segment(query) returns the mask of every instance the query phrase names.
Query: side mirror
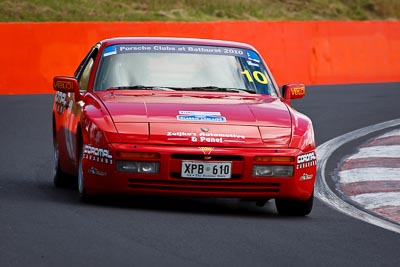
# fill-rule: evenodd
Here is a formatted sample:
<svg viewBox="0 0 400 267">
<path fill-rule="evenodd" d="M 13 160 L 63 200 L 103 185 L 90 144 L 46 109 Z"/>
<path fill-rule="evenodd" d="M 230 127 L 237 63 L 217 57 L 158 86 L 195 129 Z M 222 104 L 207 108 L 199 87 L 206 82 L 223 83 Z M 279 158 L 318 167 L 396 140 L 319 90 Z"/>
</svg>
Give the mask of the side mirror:
<svg viewBox="0 0 400 267">
<path fill-rule="evenodd" d="M 303 98 L 305 95 L 305 85 L 303 84 L 299 84 L 295 83 L 297 84 L 288 84 L 283 86 L 282 88 L 282 92 L 284 100 L 287 104 L 290 104 L 290 100 L 292 99 L 296 99 Z"/>
<path fill-rule="evenodd" d="M 75 101 L 79 101 L 81 96 L 80 93 L 78 81 L 74 77 L 64 76 L 55 76 L 53 79 L 53 88 L 55 91 L 59 91 L 65 93 L 74 93 L 75 95 Z"/>
</svg>

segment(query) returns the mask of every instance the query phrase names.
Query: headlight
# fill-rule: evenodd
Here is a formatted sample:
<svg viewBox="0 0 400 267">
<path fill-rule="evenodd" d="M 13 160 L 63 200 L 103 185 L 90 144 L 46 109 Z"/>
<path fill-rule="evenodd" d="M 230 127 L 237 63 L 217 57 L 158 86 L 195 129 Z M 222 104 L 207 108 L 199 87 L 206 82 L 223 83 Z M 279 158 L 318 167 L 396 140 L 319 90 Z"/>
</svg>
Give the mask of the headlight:
<svg viewBox="0 0 400 267">
<path fill-rule="evenodd" d="M 293 166 L 287 166 L 281 165 L 283 166 L 277 165 L 254 165 L 253 168 L 253 176 L 260 177 L 258 176 L 265 177 L 289 177 L 293 176 Z"/>
<path fill-rule="evenodd" d="M 136 173 L 155 174 L 159 173 L 159 162 L 138 161 L 117 161 L 116 165 L 117 167 L 117 171 L 124 172 Z"/>
</svg>

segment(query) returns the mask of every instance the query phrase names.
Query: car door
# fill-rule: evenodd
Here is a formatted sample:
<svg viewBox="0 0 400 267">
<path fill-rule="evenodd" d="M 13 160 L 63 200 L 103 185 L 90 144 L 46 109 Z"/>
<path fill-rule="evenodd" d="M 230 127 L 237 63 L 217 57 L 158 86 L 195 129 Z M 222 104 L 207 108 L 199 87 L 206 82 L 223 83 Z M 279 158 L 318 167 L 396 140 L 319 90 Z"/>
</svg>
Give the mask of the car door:
<svg viewBox="0 0 400 267">
<path fill-rule="evenodd" d="M 68 104 L 68 108 L 66 111 L 67 120 L 66 121 L 66 128 L 67 130 L 65 134 L 66 142 L 66 149 L 74 169 L 77 170 L 78 165 L 79 153 L 78 148 L 79 150 L 79 140 L 77 139 L 78 135 L 78 125 L 81 117 L 82 109 L 85 105 L 82 96 L 79 101 L 75 101 L 75 97 L 74 93 L 69 93 L 67 98 Z M 98 51 L 98 46 L 94 46 L 84 59 L 76 71 L 74 76 L 78 80 L 80 89 L 80 94 L 85 95 L 87 91 L 88 87 L 89 80 Z"/>
</svg>

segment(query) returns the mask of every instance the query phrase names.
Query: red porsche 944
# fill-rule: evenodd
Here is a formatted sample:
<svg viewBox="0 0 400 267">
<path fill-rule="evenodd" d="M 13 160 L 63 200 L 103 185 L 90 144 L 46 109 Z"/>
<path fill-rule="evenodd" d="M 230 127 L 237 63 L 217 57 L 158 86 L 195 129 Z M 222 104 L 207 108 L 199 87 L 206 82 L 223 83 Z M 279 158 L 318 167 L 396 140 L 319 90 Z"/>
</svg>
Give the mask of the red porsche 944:
<svg viewBox="0 0 400 267">
<path fill-rule="evenodd" d="M 301 84 L 283 85 L 281 93 L 262 57 L 252 46 L 242 43 L 212 40 L 172 38 L 115 38 L 101 41 L 92 48 L 78 67 L 74 76 L 54 76 L 53 86 L 56 91 L 53 109 L 54 181 L 58 187 L 72 177 L 76 177 L 80 196 L 84 200 L 95 195 L 113 193 L 205 197 L 237 198 L 256 201 L 260 205 L 274 198 L 279 214 L 303 216 L 310 213 L 313 205 L 313 194 L 316 175 L 316 159 L 314 135 L 311 119 L 291 108 L 291 99 L 302 98 L 305 94 L 305 86 Z"/>
</svg>

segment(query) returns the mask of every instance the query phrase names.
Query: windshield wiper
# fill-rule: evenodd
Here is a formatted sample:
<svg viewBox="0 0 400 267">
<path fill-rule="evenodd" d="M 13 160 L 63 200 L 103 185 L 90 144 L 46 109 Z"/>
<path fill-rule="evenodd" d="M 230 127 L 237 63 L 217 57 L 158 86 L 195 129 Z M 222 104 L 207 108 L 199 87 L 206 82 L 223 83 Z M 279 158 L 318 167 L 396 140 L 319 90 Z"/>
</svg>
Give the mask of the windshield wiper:
<svg viewBox="0 0 400 267">
<path fill-rule="evenodd" d="M 173 87 L 153 86 L 135 85 L 131 85 L 129 86 L 114 86 L 107 89 L 105 90 L 166 90 L 187 91 L 200 91 L 221 92 L 227 92 L 246 93 L 250 93 L 254 94 L 257 92 L 250 90 L 235 88 L 225 88 L 214 86 L 192 87 L 181 88 L 179 87 Z"/>
<path fill-rule="evenodd" d="M 135 85 L 132 85 L 128 86 L 113 86 L 105 90 L 174 90 L 174 88 L 157 86 L 153 86 Z"/>
<path fill-rule="evenodd" d="M 250 93 L 254 94 L 257 92 L 250 90 L 235 88 L 225 88 L 214 86 L 205 86 L 203 87 L 195 87 L 185 88 L 187 89 L 199 91 L 203 91 L 222 92 L 229 92 L 246 93 Z"/>
</svg>

